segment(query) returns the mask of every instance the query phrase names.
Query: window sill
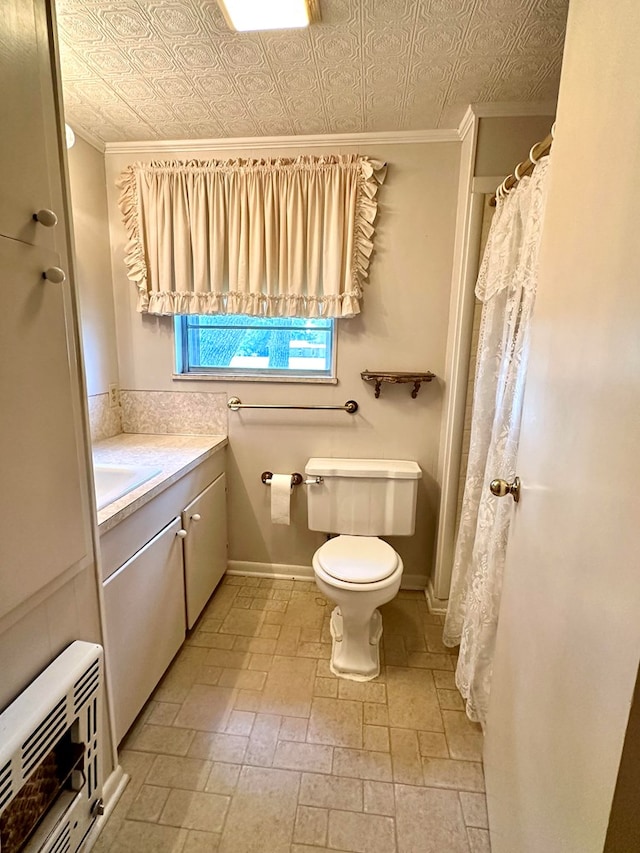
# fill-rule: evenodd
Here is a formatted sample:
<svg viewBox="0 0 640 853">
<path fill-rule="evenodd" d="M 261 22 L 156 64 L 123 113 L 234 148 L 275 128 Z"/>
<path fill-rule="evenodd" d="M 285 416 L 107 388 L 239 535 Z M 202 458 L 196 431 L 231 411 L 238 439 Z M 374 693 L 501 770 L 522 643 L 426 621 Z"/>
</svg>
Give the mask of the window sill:
<svg viewBox="0 0 640 853">
<path fill-rule="evenodd" d="M 235 374 L 229 373 L 220 374 L 212 373 L 190 373 L 182 374 L 172 373 L 172 380 L 179 381 L 209 381 L 233 383 L 240 382 L 277 383 L 300 384 L 325 384 L 338 385 L 338 379 L 334 377 L 290 376 L 280 376 Z"/>
</svg>

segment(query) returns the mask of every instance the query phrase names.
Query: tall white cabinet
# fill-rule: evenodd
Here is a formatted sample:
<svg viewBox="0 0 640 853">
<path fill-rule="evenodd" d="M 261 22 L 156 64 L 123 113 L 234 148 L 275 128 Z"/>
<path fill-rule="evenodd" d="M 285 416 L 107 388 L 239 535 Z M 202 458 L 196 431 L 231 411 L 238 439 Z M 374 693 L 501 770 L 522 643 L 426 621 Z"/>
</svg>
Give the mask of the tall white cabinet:
<svg viewBox="0 0 640 853">
<path fill-rule="evenodd" d="M 77 309 L 73 280 L 70 224 L 66 190 L 65 161 L 52 0 L 4 0 L 0 17 L 0 187 L 0 547 L 0 707 L 6 704 L 73 639 L 101 640 L 89 486 L 87 440 L 83 409 Z"/>
</svg>

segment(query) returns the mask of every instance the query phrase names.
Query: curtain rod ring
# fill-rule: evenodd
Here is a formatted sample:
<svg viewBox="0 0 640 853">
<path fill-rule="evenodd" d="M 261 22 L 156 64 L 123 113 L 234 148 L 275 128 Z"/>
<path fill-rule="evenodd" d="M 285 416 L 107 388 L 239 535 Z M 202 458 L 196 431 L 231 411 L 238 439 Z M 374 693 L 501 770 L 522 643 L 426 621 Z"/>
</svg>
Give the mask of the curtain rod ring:
<svg viewBox="0 0 640 853">
<path fill-rule="evenodd" d="M 531 162 L 534 166 L 538 163 L 540 158 L 536 158 L 534 153 L 536 147 L 539 143 L 536 142 L 532 147 L 529 153 L 528 157 Z"/>
<path fill-rule="evenodd" d="M 524 166 L 526 164 L 523 162 L 517 164 L 514 171 L 514 175 L 516 182 L 519 182 L 522 178 L 522 177 L 519 173 L 520 168 Z"/>
<path fill-rule="evenodd" d="M 551 127 L 551 131 L 550 131 L 552 139 L 555 139 L 556 122 L 554 121 Z"/>
</svg>

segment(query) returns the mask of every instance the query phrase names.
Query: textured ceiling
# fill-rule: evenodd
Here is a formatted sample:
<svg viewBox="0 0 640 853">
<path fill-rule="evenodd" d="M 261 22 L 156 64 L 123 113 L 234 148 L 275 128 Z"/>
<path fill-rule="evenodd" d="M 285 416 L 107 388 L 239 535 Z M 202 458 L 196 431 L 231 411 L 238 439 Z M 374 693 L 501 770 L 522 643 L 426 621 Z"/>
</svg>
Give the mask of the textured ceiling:
<svg viewBox="0 0 640 853">
<path fill-rule="evenodd" d="M 56 0 L 67 120 L 79 131 L 104 141 L 215 138 L 433 129 L 456 126 L 469 102 L 547 101 L 557 95 L 568 0 L 320 0 L 322 22 L 307 29 L 242 34 L 229 31 L 215 0 Z"/>
</svg>

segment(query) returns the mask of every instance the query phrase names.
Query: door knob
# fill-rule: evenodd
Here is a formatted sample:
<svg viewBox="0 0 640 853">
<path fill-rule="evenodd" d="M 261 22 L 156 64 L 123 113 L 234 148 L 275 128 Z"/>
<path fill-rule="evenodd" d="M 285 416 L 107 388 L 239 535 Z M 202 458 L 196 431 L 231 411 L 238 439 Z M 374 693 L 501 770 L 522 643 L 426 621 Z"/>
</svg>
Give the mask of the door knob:
<svg viewBox="0 0 640 853">
<path fill-rule="evenodd" d="M 181 529 L 176 532 L 177 537 L 184 539 L 188 534 L 186 530 L 182 529 Z"/>
<path fill-rule="evenodd" d="M 192 515 L 191 518 L 194 522 L 197 522 L 201 520 L 201 515 L 198 513 L 196 513 Z"/>
<path fill-rule="evenodd" d="M 510 494 L 515 502 L 519 502 L 520 492 L 520 479 L 516 476 L 513 482 L 509 483 L 503 479 L 495 479 L 490 482 L 490 490 L 493 495 L 499 497 L 503 497 Z"/>
<path fill-rule="evenodd" d="M 52 267 L 43 272 L 42 277 L 47 280 L 57 284 L 62 284 L 66 280 L 66 276 L 65 272 L 61 269 L 57 267 Z"/>
</svg>

